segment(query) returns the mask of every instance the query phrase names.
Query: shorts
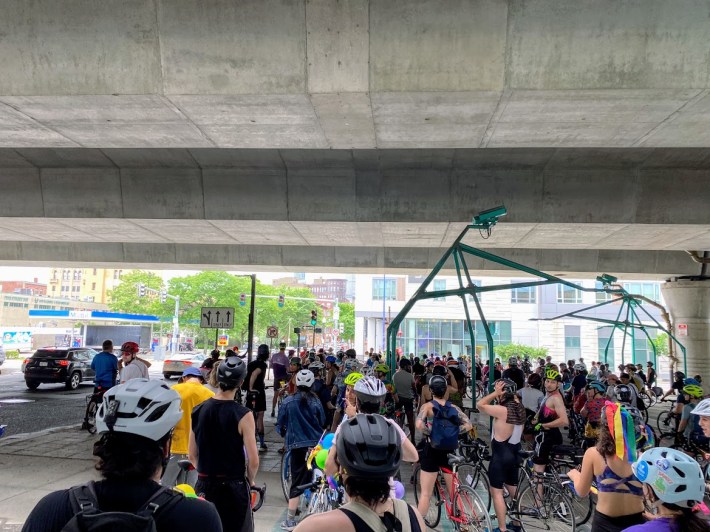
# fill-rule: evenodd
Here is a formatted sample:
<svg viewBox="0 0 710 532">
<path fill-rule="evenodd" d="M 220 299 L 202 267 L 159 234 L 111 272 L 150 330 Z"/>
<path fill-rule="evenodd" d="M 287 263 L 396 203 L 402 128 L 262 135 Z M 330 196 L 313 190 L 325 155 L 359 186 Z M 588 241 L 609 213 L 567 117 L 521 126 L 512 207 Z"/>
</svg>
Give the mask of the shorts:
<svg viewBox="0 0 710 532">
<path fill-rule="evenodd" d="M 450 450 L 444 450 L 432 448 L 430 444 L 426 443 L 423 449 L 419 454 L 419 462 L 422 471 L 433 473 L 438 472 L 440 468 L 445 468 L 450 469 L 448 454 L 455 452 Z"/>
<path fill-rule="evenodd" d="M 396 408 L 402 408 L 406 414 L 413 413 L 414 407 L 414 398 L 406 398 L 400 397 L 396 404 Z"/>
<path fill-rule="evenodd" d="M 246 406 L 255 412 L 266 412 L 266 399 L 265 390 L 254 390 L 249 392 L 248 393 L 246 399 Z"/>
<path fill-rule="evenodd" d="M 311 472 L 307 469 L 306 462 L 306 458 L 310 449 L 306 447 L 300 447 L 291 449 L 289 466 L 291 479 L 289 498 L 295 498 L 300 496 L 304 490 L 300 490 L 296 487 L 307 484 L 312 481 Z"/>
<path fill-rule="evenodd" d="M 563 443 L 563 439 L 560 430 L 556 428 L 554 428 L 539 433 L 536 437 L 535 455 L 532 458 L 533 463 L 537 465 L 548 465 L 550 462 L 550 456 L 552 448 Z"/>
<path fill-rule="evenodd" d="M 195 488 L 196 493 L 203 494 L 205 499 L 214 504 L 219 514 L 223 529 L 238 532 L 254 532 L 253 515 L 251 509 L 251 497 L 249 484 L 245 480 L 209 479 L 199 478 L 196 483 Z"/>
<path fill-rule="evenodd" d="M 517 452 L 521 449 L 521 444 L 511 444 L 507 442 L 499 442 L 492 438 L 491 445 L 492 451 L 488 471 L 491 488 L 502 489 L 504 484 L 517 487 L 519 479 L 519 472 L 520 458 Z"/>
<path fill-rule="evenodd" d="M 632 526 L 642 524 L 646 522 L 642 513 L 613 517 L 608 516 L 596 510 L 595 510 L 593 515 L 592 522 L 591 532 L 620 532 Z"/>
</svg>

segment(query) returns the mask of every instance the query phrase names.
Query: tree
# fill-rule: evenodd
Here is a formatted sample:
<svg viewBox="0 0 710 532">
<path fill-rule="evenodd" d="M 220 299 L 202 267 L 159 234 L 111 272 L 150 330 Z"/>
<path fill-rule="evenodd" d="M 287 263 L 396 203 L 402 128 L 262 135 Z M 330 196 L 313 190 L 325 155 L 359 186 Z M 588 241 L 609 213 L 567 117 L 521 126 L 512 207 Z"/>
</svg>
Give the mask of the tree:
<svg viewBox="0 0 710 532">
<path fill-rule="evenodd" d="M 546 357 L 548 353 L 548 348 L 530 346 L 522 344 L 507 344 L 505 345 L 499 345 L 494 347 L 495 355 L 499 357 L 503 363 L 508 360 L 511 356 L 515 356 L 521 358 L 529 357 L 532 360 Z"/>
<path fill-rule="evenodd" d="M 668 333 L 660 333 L 653 339 L 651 341 L 655 347 L 657 356 L 666 356 L 669 354 L 669 350 Z"/>
<path fill-rule="evenodd" d="M 339 306 L 340 310 L 339 323 L 342 323 L 344 332 L 340 336 L 341 339 L 347 341 L 352 342 L 355 335 L 355 306 L 351 303 L 340 303 Z"/>
<path fill-rule="evenodd" d="M 143 298 L 138 296 L 138 285 L 142 284 L 149 288 L 159 291 L 163 288 L 163 280 L 156 274 L 140 270 L 134 270 L 124 274 L 121 278 L 121 282 L 112 290 L 108 292 L 109 302 L 109 308 L 113 311 L 127 313 L 153 315 L 167 320 L 172 315 L 172 311 L 166 312 L 165 305 L 161 304 L 158 296 L 148 292 Z"/>
</svg>

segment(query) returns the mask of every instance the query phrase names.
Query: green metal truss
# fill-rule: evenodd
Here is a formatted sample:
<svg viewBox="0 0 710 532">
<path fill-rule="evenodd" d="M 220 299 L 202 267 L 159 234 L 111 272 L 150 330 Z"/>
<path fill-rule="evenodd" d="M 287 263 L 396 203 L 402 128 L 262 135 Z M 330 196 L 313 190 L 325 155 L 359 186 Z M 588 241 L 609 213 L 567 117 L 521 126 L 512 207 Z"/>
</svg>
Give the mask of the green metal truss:
<svg viewBox="0 0 710 532">
<path fill-rule="evenodd" d="M 387 362 L 394 371 L 396 363 L 397 334 L 402 323 L 415 304 L 419 301 L 450 296 L 458 296 L 462 301 L 472 348 L 472 361 L 475 356 L 475 334 L 466 296 L 470 295 L 474 303 L 485 333 L 490 365 L 492 368 L 495 357 L 492 332 L 481 307 L 479 294 L 504 290 L 554 284 L 561 284 L 583 292 L 607 293 L 615 296 L 611 300 L 548 319 L 552 320 L 568 317 L 572 317 L 599 322 L 618 330 L 623 330 L 624 338 L 622 345 L 622 362 L 624 358 L 624 347 L 626 336 L 631 329 L 632 347 L 636 329 L 642 331 L 650 341 L 647 328 L 656 329 L 666 333 L 677 345 L 683 354 L 684 366 L 687 374 L 686 349 L 669 330 L 662 326 L 641 304 L 641 300 L 620 287 L 616 289 L 605 283 L 603 288 L 587 288 L 558 277 L 462 243 L 463 239 L 470 229 L 487 230 L 490 235 L 491 223 L 483 225 L 474 223 L 467 226 L 443 255 L 415 293 L 391 322 L 387 328 Z M 467 256 L 477 257 L 542 279 L 533 281 L 492 285 L 480 287 L 473 283 L 466 260 Z M 428 291 L 429 286 L 445 265 L 451 258 L 454 263 L 460 288 Z M 581 313 L 610 304 L 617 304 L 621 301 L 619 312 L 615 321 L 586 316 Z M 644 324 L 639 315 L 639 308 L 654 324 Z M 613 334 L 613 331 L 604 352 L 606 359 Z M 489 374 L 489 384 L 494 383 L 492 370 Z M 656 360 L 656 349 L 652 342 L 654 354 L 654 364 Z M 475 394 L 472 390 L 472 395 L 475 405 Z M 624 320 L 620 319 L 626 309 Z M 632 361 L 635 356 L 632 348 Z"/>
</svg>

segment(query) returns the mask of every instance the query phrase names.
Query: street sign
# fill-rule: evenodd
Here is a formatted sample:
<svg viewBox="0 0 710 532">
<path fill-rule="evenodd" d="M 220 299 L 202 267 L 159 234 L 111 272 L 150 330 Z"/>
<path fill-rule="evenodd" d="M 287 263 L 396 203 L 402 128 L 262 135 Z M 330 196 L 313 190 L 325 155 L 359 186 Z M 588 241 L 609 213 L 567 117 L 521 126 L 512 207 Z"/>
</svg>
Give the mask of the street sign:
<svg viewBox="0 0 710 532">
<path fill-rule="evenodd" d="M 201 317 L 200 328 L 211 328 L 232 329 L 234 326 L 234 308 L 228 307 L 202 307 L 201 312 Z"/>
<path fill-rule="evenodd" d="M 687 337 L 688 335 L 688 328 L 687 324 L 682 323 L 678 323 L 680 324 L 677 324 L 678 336 L 681 337 Z"/>
<path fill-rule="evenodd" d="M 271 326 L 267 328 L 267 337 L 270 338 L 277 338 L 278 336 L 278 327 L 274 326 Z"/>
<path fill-rule="evenodd" d="M 218 338 L 218 346 L 219 346 L 223 347 L 228 345 L 229 338 L 228 335 L 220 335 Z"/>
</svg>

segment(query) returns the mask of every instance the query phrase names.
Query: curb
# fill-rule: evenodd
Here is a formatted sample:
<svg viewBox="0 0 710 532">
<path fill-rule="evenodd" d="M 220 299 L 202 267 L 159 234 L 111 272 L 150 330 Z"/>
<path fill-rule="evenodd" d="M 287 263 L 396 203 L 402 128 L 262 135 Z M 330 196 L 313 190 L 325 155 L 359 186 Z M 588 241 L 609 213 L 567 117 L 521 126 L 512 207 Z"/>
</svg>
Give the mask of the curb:
<svg viewBox="0 0 710 532">
<path fill-rule="evenodd" d="M 17 434 L 11 435 L 4 438 L 1 443 L 23 441 L 50 434 L 57 432 L 61 432 L 69 430 L 76 430 L 81 428 L 81 424 L 74 424 L 74 425 L 55 427 L 34 432 Z M 0 453 L 3 446 L 0 443 Z"/>
</svg>

